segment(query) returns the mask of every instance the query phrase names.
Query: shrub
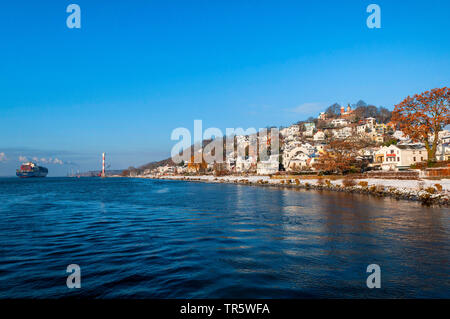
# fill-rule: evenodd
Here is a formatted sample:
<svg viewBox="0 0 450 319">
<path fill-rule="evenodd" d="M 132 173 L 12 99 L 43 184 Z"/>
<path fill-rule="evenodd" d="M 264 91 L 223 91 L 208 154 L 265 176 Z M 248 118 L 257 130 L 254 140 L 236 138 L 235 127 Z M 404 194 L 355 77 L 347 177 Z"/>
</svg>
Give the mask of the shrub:
<svg viewBox="0 0 450 319">
<path fill-rule="evenodd" d="M 327 179 L 326 178 L 325 183 L 327 186 L 327 187 L 331 187 L 332 185 L 331 181 Z"/>
<path fill-rule="evenodd" d="M 436 191 L 437 190 L 433 187 L 429 187 L 425 189 L 425 191 L 431 194 L 434 194 Z"/>
<path fill-rule="evenodd" d="M 342 185 L 345 187 L 352 187 L 356 185 L 356 183 L 353 179 L 349 178 L 345 178 L 342 182 Z"/>
<path fill-rule="evenodd" d="M 368 182 L 366 181 L 360 181 L 358 184 L 359 186 L 364 187 L 368 187 Z"/>
<path fill-rule="evenodd" d="M 319 177 L 317 181 L 317 183 L 319 186 L 323 186 L 324 185 L 324 181 L 323 177 Z"/>
<path fill-rule="evenodd" d="M 370 186 L 369 190 L 372 192 L 374 192 L 378 189 L 377 188 L 375 185 L 371 185 L 373 186 Z"/>
<path fill-rule="evenodd" d="M 425 205 L 430 205 L 432 202 L 432 198 L 430 194 L 428 193 L 426 193 L 420 196 L 420 198 L 421 202 Z"/>
<path fill-rule="evenodd" d="M 300 185 L 300 180 L 299 179 L 295 179 L 295 181 L 296 185 Z"/>
<path fill-rule="evenodd" d="M 441 184 L 434 184 L 434 185 L 439 192 L 440 192 L 444 189 L 443 188 Z"/>
</svg>

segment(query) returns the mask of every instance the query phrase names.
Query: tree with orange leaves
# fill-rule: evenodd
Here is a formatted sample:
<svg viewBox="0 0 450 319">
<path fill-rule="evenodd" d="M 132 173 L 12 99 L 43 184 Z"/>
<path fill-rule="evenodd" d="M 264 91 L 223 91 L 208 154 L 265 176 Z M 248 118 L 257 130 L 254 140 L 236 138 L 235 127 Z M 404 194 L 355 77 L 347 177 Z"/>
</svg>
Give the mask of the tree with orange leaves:
<svg viewBox="0 0 450 319">
<path fill-rule="evenodd" d="M 206 168 L 207 168 L 207 164 L 202 155 L 201 163 L 196 163 L 194 154 L 193 156 L 192 154 L 190 161 L 188 163 L 188 169 L 189 169 L 196 172 L 194 173 L 201 173 L 205 172 Z"/>
<path fill-rule="evenodd" d="M 396 105 L 392 115 L 392 122 L 397 125 L 400 130 L 414 140 L 420 141 L 424 143 L 428 153 L 428 157 L 429 161 L 436 161 L 436 155 L 435 157 L 438 141 L 438 134 L 446 125 L 450 124 L 450 88 L 444 87 L 424 92 L 420 94 L 416 94 L 412 97 L 408 96 L 400 104 Z M 434 138 L 430 144 L 430 137 Z"/>
<path fill-rule="evenodd" d="M 349 139 L 344 140 L 331 140 L 325 148 L 323 153 L 319 157 L 313 165 L 316 169 L 323 172 L 342 173 L 350 170 L 360 164 L 356 160 L 358 149 L 359 149 L 358 145 L 355 140 Z"/>
</svg>

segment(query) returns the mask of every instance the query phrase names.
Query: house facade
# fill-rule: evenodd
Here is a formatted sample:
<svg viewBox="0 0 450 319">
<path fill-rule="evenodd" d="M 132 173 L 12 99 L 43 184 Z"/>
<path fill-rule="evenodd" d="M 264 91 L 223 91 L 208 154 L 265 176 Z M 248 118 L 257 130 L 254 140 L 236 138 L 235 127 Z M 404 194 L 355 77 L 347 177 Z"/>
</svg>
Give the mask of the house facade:
<svg viewBox="0 0 450 319">
<path fill-rule="evenodd" d="M 325 139 L 325 134 L 324 132 L 319 130 L 319 131 L 314 134 L 313 139 L 315 141 L 324 141 Z"/>
<path fill-rule="evenodd" d="M 334 119 L 331 121 L 331 125 L 335 127 L 342 127 L 348 125 L 348 121 L 344 119 L 340 118 L 336 119 Z"/>
<path fill-rule="evenodd" d="M 392 145 L 387 147 L 385 146 L 376 152 L 375 157 L 375 162 L 380 163 L 383 170 L 400 170 L 409 168 L 411 165 L 422 162 L 427 161 L 428 158 L 426 148 L 421 145 Z"/>
<path fill-rule="evenodd" d="M 277 173 L 279 169 L 279 164 L 278 155 L 273 155 L 266 161 L 261 161 L 257 163 L 257 167 L 256 170 L 258 175 L 269 175 Z"/>
<path fill-rule="evenodd" d="M 437 146 L 436 155 L 436 159 L 439 161 L 450 161 L 450 144 L 448 141 L 447 143 L 443 143 Z"/>
</svg>

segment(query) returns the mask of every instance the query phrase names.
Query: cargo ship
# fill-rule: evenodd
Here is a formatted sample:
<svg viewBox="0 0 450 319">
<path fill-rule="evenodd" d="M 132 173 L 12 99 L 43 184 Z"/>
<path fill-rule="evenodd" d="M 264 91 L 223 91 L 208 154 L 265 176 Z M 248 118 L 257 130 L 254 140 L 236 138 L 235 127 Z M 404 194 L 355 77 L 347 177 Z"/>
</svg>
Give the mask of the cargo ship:
<svg viewBox="0 0 450 319">
<path fill-rule="evenodd" d="M 16 170 L 16 175 L 21 178 L 36 177 L 46 177 L 48 173 L 48 169 L 47 168 L 36 165 L 35 163 L 30 162 L 28 163 L 23 163 L 20 168 L 20 169 Z"/>
</svg>

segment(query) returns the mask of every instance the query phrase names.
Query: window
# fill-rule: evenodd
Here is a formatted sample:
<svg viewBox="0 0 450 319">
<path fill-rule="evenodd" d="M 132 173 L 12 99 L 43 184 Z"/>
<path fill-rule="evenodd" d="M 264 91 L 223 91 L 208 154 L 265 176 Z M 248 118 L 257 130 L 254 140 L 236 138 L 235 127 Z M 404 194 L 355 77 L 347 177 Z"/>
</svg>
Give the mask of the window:
<svg viewBox="0 0 450 319">
<path fill-rule="evenodd" d="M 423 161 L 423 157 L 421 157 L 421 161 Z"/>
<path fill-rule="evenodd" d="M 397 161 L 399 162 L 400 161 L 400 157 L 397 157 Z"/>
<path fill-rule="evenodd" d="M 415 162 L 416 161 L 416 157 L 413 157 L 413 161 Z"/>
</svg>

